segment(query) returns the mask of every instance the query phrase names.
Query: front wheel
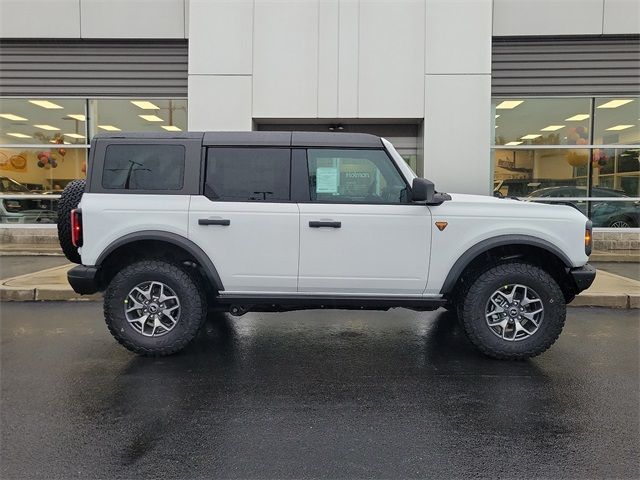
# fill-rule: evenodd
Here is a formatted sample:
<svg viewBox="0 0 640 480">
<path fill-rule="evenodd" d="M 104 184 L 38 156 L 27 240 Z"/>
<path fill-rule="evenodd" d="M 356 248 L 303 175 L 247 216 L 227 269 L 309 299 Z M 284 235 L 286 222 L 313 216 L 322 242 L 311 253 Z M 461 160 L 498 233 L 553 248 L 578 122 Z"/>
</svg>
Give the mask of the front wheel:
<svg viewBox="0 0 640 480">
<path fill-rule="evenodd" d="M 470 286 L 461 300 L 460 315 L 463 327 L 472 343 L 482 352 L 491 357 L 501 359 L 524 359 L 536 356 L 547 350 L 557 339 L 563 328 L 566 315 L 566 306 L 563 294 L 556 282 L 548 273 L 536 266 L 523 263 L 509 263 L 496 266 L 482 273 Z"/>
<path fill-rule="evenodd" d="M 198 282 L 180 266 L 162 261 L 143 260 L 129 265 L 116 274 L 106 290 L 104 301 L 104 311 L 106 324 L 117 341 L 130 350 L 139 354 L 151 356 L 161 356 L 175 353 L 184 348 L 196 335 L 206 316 L 206 299 L 203 291 Z"/>
</svg>

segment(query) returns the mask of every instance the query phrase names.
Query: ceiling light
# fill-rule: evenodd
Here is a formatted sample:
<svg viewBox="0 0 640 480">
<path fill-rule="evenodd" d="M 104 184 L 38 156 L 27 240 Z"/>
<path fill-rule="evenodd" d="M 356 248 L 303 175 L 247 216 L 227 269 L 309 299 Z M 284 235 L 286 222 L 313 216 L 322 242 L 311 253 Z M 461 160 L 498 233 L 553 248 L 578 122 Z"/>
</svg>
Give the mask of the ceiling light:
<svg viewBox="0 0 640 480">
<path fill-rule="evenodd" d="M 26 121 L 29 119 L 12 114 L 8 113 L 9 114 L 0 114 L 0 117 L 4 118 L 8 120 L 15 121 Z"/>
<path fill-rule="evenodd" d="M 147 101 L 131 101 L 131 103 L 137 106 L 142 109 L 153 109 L 157 110 L 160 108 L 151 102 Z"/>
<path fill-rule="evenodd" d="M 32 125 L 35 127 L 45 130 L 52 131 L 56 131 L 60 130 L 59 128 L 46 124 L 39 124 L 37 125 Z"/>
<path fill-rule="evenodd" d="M 138 115 L 139 117 L 151 122 L 160 122 L 164 121 L 163 119 L 155 115 Z"/>
<path fill-rule="evenodd" d="M 636 125 L 631 125 L 621 124 L 605 129 L 608 131 L 619 131 L 627 129 L 635 126 Z"/>
<path fill-rule="evenodd" d="M 565 121 L 581 121 L 589 118 L 591 116 L 588 114 L 577 114 L 573 116 L 565 119 Z"/>
<path fill-rule="evenodd" d="M 496 109 L 512 109 L 523 103 L 523 101 L 517 100 L 512 100 L 508 101 L 504 101 L 500 103 L 500 104 L 496 106 Z"/>
<path fill-rule="evenodd" d="M 80 139 L 84 139 L 85 137 L 85 136 L 75 133 L 66 133 L 63 135 L 71 138 Z"/>
<path fill-rule="evenodd" d="M 496 114 L 495 117 L 496 118 L 500 117 L 500 114 Z"/>
<path fill-rule="evenodd" d="M 609 109 L 616 108 L 623 105 L 627 104 L 633 101 L 633 99 L 618 99 L 616 100 L 612 100 L 597 107 L 598 109 L 602 108 Z"/>
<path fill-rule="evenodd" d="M 45 100 L 29 100 L 29 102 L 38 106 L 48 109 L 62 109 L 65 108 L 61 106 L 49 101 Z"/>
<path fill-rule="evenodd" d="M 507 143 L 506 142 L 505 146 L 516 146 L 521 144 L 524 142 L 518 141 L 512 141 Z"/>
<path fill-rule="evenodd" d="M 18 138 L 33 138 L 29 135 L 28 135 L 20 133 L 7 133 L 7 135 L 12 136 Z"/>
<path fill-rule="evenodd" d="M 560 129 L 564 127 L 564 125 L 550 125 L 542 129 L 540 130 L 542 131 L 555 131 Z"/>
<path fill-rule="evenodd" d="M 541 134 L 529 134 L 519 138 L 522 140 L 532 140 L 538 138 L 542 136 Z"/>
<path fill-rule="evenodd" d="M 495 128 L 499 128 L 499 126 L 497 125 L 495 125 Z"/>
<path fill-rule="evenodd" d="M 69 117 L 79 121 L 86 121 L 86 119 L 85 115 L 81 114 L 68 114 L 70 115 L 66 115 Z"/>
<path fill-rule="evenodd" d="M 106 131 L 121 131 L 121 129 L 112 125 L 98 125 L 98 128 L 102 129 Z"/>
<path fill-rule="evenodd" d="M 171 125 L 163 125 L 162 128 L 168 131 L 176 132 L 181 130 L 179 127 Z"/>
</svg>

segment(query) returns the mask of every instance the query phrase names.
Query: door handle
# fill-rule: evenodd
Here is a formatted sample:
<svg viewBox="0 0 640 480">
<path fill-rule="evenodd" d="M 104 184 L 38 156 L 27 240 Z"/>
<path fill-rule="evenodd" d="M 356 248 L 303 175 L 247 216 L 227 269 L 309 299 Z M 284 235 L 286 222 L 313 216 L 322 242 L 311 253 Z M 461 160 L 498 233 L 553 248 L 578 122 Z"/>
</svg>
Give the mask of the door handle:
<svg viewBox="0 0 640 480">
<path fill-rule="evenodd" d="M 229 226 L 230 224 L 230 220 L 228 219 L 214 219 L 200 218 L 202 219 L 198 219 L 198 225 L 210 225 Z"/>
<path fill-rule="evenodd" d="M 309 227 L 314 228 L 320 228 L 324 227 L 333 228 L 341 228 L 341 222 L 339 221 L 309 221 Z"/>
</svg>

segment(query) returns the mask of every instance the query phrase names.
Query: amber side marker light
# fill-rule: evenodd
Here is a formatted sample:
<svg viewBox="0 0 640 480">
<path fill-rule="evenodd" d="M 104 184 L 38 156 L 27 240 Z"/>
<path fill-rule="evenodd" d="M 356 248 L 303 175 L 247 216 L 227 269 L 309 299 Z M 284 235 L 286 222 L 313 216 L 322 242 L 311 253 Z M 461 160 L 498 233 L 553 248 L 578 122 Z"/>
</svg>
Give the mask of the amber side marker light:
<svg viewBox="0 0 640 480">
<path fill-rule="evenodd" d="M 591 254 L 592 250 L 592 221 L 588 221 L 585 230 L 584 238 L 584 242 L 585 252 L 588 257 Z"/>
<path fill-rule="evenodd" d="M 442 231 L 447 227 L 448 223 L 449 222 L 442 221 L 439 221 L 435 222 L 436 227 L 440 230 L 438 231 Z"/>
</svg>

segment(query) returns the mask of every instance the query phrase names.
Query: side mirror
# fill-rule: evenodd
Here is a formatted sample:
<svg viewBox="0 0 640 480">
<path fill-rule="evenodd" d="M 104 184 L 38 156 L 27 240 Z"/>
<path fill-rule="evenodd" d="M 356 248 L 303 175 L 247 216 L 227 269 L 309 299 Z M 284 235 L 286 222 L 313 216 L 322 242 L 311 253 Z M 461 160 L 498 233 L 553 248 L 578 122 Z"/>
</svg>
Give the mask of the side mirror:
<svg viewBox="0 0 640 480">
<path fill-rule="evenodd" d="M 425 202 L 428 204 L 433 203 L 435 191 L 434 183 L 426 179 L 417 177 L 413 179 L 412 188 L 412 196 L 411 200 L 415 202 Z"/>
</svg>

